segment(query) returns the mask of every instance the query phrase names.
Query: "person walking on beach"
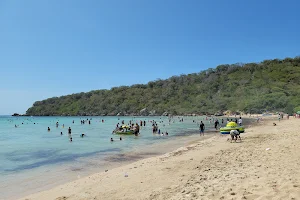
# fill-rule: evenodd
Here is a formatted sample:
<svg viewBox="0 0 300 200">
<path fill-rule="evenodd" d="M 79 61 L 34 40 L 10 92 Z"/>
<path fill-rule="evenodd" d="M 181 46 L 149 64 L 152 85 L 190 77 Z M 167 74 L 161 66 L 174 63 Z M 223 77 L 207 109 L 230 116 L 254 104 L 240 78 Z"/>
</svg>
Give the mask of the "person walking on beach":
<svg viewBox="0 0 300 200">
<path fill-rule="evenodd" d="M 205 126 L 203 122 L 201 120 L 200 125 L 200 135 L 201 137 L 201 133 L 204 137 L 204 132 Z"/>
</svg>

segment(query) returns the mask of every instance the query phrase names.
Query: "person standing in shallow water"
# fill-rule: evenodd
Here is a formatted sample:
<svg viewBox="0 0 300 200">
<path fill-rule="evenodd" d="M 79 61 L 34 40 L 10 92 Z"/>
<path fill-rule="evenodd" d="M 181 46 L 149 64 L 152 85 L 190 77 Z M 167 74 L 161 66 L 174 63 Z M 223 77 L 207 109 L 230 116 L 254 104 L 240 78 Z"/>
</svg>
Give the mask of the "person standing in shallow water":
<svg viewBox="0 0 300 200">
<path fill-rule="evenodd" d="M 218 129 L 219 121 L 217 120 L 214 122 L 215 126 L 216 131 Z"/>
<path fill-rule="evenodd" d="M 68 130 L 68 134 L 71 134 L 71 128 L 69 126 Z"/>
<path fill-rule="evenodd" d="M 205 126 L 203 122 L 201 120 L 200 125 L 200 135 L 201 137 L 201 133 L 204 137 L 204 132 Z"/>
<path fill-rule="evenodd" d="M 240 127 L 241 125 L 242 127 L 242 118 L 240 117 L 238 121 Z"/>
</svg>

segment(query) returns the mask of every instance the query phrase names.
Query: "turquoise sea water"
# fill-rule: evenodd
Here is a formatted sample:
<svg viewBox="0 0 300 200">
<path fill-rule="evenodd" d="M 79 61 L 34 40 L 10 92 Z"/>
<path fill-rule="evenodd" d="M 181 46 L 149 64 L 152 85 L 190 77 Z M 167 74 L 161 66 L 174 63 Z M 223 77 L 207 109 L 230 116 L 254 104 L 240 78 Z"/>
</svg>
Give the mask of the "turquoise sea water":
<svg viewBox="0 0 300 200">
<path fill-rule="evenodd" d="M 90 159 L 87 163 L 88 158 L 99 161 L 103 160 L 110 161 L 109 156 L 116 162 L 121 161 L 125 157 L 112 157 L 115 155 L 126 154 L 126 152 L 135 151 L 142 149 L 146 149 L 152 145 L 170 141 L 186 135 L 197 135 L 200 120 L 204 120 L 207 129 L 213 128 L 213 121 L 211 124 L 203 117 L 183 117 L 183 123 L 178 120 L 182 118 L 174 117 L 171 121 L 166 117 L 20 117 L 0 116 L 0 186 L 6 190 L 10 190 L 11 184 L 13 181 L 32 178 L 34 172 L 39 172 L 44 173 L 57 168 L 58 169 L 65 165 L 72 166 L 86 166 L 91 164 Z M 115 128 L 117 123 L 121 123 L 123 119 L 127 125 L 130 119 L 133 122 L 146 121 L 146 126 L 141 128 L 139 136 L 122 136 L 123 140 L 119 141 L 120 135 L 112 135 L 112 130 Z M 152 133 L 152 125 L 151 120 L 155 120 L 158 124 L 159 128 L 162 132 L 168 131 L 169 136 L 161 136 Z M 68 127 L 71 127 L 73 142 L 69 142 Z M 87 119 L 91 119 L 91 124 L 85 123 L 83 126 L 79 121 Z M 81 133 L 85 133 L 86 137 L 80 138 Z M 110 137 L 114 138 L 115 142 L 110 142 Z M 47 127 L 50 127 L 51 131 L 47 131 Z M 54 174 L 59 174 L 57 169 Z M 56 128 L 56 122 L 60 125 Z M 63 135 L 59 134 L 63 131 Z"/>
</svg>

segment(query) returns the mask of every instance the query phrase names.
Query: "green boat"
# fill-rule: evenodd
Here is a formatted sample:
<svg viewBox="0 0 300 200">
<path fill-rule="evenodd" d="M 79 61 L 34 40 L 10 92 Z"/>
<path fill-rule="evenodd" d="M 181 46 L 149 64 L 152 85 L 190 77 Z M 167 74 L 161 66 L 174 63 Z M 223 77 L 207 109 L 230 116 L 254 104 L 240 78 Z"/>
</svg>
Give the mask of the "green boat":
<svg viewBox="0 0 300 200">
<path fill-rule="evenodd" d="M 124 135 L 133 135 L 134 133 L 134 131 L 133 130 L 130 130 L 126 131 L 122 132 L 124 131 L 114 131 L 115 134 Z"/>
<path fill-rule="evenodd" d="M 238 133 L 243 133 L 245 132 L 245 128 L 243 126 L 239 126 L 234 122 L 230 122 L 225 126 L 227 127 L 221 127 L 220 129 L 220 133 L 223 134 L 230 134 L 231 129 L 232 130 L 236 130 L 240 132 Z"/>
</svg>

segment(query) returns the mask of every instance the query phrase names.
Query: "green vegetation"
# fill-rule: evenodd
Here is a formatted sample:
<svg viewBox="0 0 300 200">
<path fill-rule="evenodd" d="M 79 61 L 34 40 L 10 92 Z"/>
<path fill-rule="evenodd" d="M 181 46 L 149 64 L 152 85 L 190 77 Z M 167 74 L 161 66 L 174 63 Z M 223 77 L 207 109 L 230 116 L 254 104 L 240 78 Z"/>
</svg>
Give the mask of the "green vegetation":
<svg viewBox="0 0 300 200">
<path fill-rule="evenodd" d="M 27 110 L 26 115 L 115 115 L 119 113 L 124 114 L 139 115 L 141 109 L 148 108 L 143 114 L 150 114 L 160 115 L 165 112 L 175 115 L 193 113 L 199 114 L 221 112 L 226 110 L 241 111 L 248 113 L 261 113 L 267 111 L 280 111 L 291 113 L 300 106 L 300 57 L 292 58 L 268 60 L 258 63 L 223 65 L 218 66 L 214 69 L 208 69 L 202 72 L 185 75 L 175 76 L 165 80 L 158 79 L 147 84 L 138 84 L 130 86 L 115 87 L 109 90 L 98 90 L 85 93 L 80 93 L 59 97 L 55 97 L 40 101 L 35 102 L 33 106 Z"/>
</svg>

